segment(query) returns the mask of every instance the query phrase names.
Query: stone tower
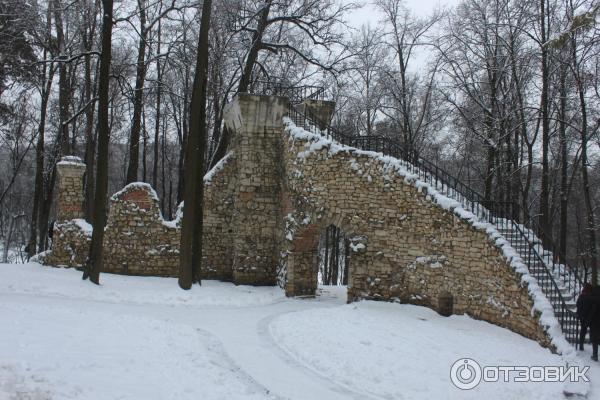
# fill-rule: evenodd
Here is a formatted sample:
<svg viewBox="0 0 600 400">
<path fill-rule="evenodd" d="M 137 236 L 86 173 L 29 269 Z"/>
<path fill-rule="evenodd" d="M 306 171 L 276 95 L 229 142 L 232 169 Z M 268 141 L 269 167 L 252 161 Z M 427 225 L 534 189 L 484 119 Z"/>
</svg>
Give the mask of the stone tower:
<svg viewBox="0 0 600 400">
<path fill-rule="evenodd" d="M 233 153 L 238 162 L 234 195 L 235 208 L 232 218 L 232 228 L 235 233 L 233 241 L 233 281 L 237 284 L 270 285 L 276 284 L 281 226 L 281 208 L 282 146 L 283 118 L 289 111 L 289 99 L 285 97 L 262 96 L 239 93 L 225 112 L 227 128 L 234 132 L 232 144 Z"/>
<path fill-rule="evenodd" d="M 65 221 L 84 217 L 83 204 L 84 200 L 83 181 L 83 177 L 85 173 L 86 167 L 79 157 L 71 156 L 65 156 L 57 163 L 58 183 L 58 198 L 56 214 L 57 214 L 57 221 Z"/>
</svg>

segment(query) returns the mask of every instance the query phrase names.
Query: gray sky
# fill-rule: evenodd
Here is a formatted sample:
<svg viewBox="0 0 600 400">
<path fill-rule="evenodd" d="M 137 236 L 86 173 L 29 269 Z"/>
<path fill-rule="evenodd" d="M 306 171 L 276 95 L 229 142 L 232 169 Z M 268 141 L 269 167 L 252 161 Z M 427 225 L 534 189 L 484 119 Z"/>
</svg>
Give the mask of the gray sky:
<svg viewBox="0 0 600 400">
<path fill-rule="evenodd" d="M 364 24 L 370 24 L 373 28 L 381 24 L 382 16 L 375 8 L 371 0 L 362 0 L 363 7 L 356 10 L 348 16 L 348 21 L 354 28 L 358 29 Z M 436 9 L 441 7 L 448 8 L 452 8 L 458 4 L 460 0 L 404 0 L 404 4 L 415 16 L 424 17 L 428 16 Z M 420 68 L 424 67 L 431 58 L 432 54 L 426 47 L 416 49 L 413 53 L 413 57 L 408 66 L 409 72 L 417 72 Z"/>
<path fill-rule="evenodd" d="M 457 4 L 459 0 L 405 0 L 403 4 L 417 16 L 427 16 L 436 8 L 442 6 L 453 6 Z M 362 8 L 355 11 L 349 16 L 348 20 L 354 27 L 358 28 L 365 23 L 369 23 L 375 27 L 381 18 L 375 10 L 374 4 L 371 4 L 371 0 L 363 0 L 364 5 Z"/>
</svg>

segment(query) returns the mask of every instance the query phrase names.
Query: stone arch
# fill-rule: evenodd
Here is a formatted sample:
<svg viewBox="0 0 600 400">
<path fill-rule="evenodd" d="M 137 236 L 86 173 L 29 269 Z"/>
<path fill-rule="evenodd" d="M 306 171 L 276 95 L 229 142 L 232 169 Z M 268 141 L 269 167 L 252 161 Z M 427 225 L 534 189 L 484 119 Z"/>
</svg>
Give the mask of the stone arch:
<svg viewBox="0 0 600 400">
<path fill-rule="evenodd" d="M 452 295 L 454 313 L 465 313 L 509 329 L 548 345 L 548 337 L 539 322 L 525 277 L 513 267 L 483 226 L 465 219 L 465 213 L 454 211 L 446 198 L 436 197 L 395 159 L 343 146 L 289 124 L 286 129 L 281 121 L 291 107 L 287 98 L 239 94 L 226 111 L 226 123 L 235 133 L 232 142 L 232 155 L 206 175 L 204 241 L 207 251 L 202 258 L 210 268 L 210 277 L 231 280 L 236 284 L 273 285 L 278 281 L 288 295 L 310 294 L 311 282 L 302 282 L 298 273 L 316 263 L 312 256 L 316 247 L 315 230 L 320 230 L 329 224 L 336 224 L 353 237 L 352 271 L 348 287 L 348 300 L 369 299 L 415 303 L 439 309 L 440 295 Z M 107 263 L 113 272 L 153 275 L 171 275 L 177 272 L 178 222 L 164 222 L 157 211 L 155 196 L 149 187 L 132 186 L 116 195 L 111 205 L 105 245 L 122 248 Z M 51 255 L 52 263 L 73 265 L 78 259 L 70 254 L 74 244 L 85 250 L 88 246 L 81 227 L 70 220 L 64 222 L 74 229 L 58 236 Z M 79 197 L 61 197 L 64 212 L 72 206 L 81 211 Z M 79 179 L 64 181 L 65 191 L 81 191 Z M 71 168 L 73 163 L 69 161 L 58 168 Z M 82 237 L 81 244 L 76 244 L 74 236 Z M 110 241 L 111 230 L 115 239 Z"/>
<path fill-rule="evenodd" d="M 437 198 L 395 159 L 376 153 L 363 151 L 343 146 L 290 125 L 283 140 L 284 154 L 285 186 L 296 207 L 326 212 L 328 216 L 354 228 L 353 232 L 365 239 L 358 263 L 354 253 L 352 260 L 352 276 L 349 282 L 348 300 L 367 299 L 394 301 L 423 305 L 440 311 L 440 297 L 452 295 L 454 314 L 466 314 L 505 327 L 546 344 L 548 339 L 536 315 L 532 316 L 533 301 L 520 275 L 510 264 L 485 230 L 466 220 L 447 206 L 437 202 Z M 290 281 L 296 279 L 291 271 Z"/>
<path fill-rule="evenodd" d="M 347 234 L 350 240 L 356 245 L 359 240 L 365 249 L 368 240 L 366 235 L 360 233 L 360 228 L 352 224 L 341 214 L 334 214 L 322 207 L 318 208 L 302 205 L 286 215 L 286 240 L 285 249 L 282 253 L 285 257 L 285 276 L 282 284 L 288 296 L 314 296 L 318 285 L 317 279 L 318 271 L 318 251 L 319 239 L 321 235 L 329 225 L 335 225 Z M 356 249 L 359 251 L 351 251 L 348 282 L 348 288 L 352 288 L 353 271 L 365 261 L 360 256 L 363 251 Z M 348 299 L 351 300 L 349 291 Z M 301 200 L 296 203 L 301 204 Z"/>
</svg>

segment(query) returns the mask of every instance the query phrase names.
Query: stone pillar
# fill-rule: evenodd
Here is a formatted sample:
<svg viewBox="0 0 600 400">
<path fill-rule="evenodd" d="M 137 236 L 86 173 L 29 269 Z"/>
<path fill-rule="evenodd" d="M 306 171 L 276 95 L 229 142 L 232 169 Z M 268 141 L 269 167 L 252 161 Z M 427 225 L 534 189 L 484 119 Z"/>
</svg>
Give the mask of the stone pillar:
<svg viewBox="0 0 600 400">
<path fill-rule="evenodd" d="M 318 124 L 319 129 L 323 130 L 327 129 L 330 125 L 332 116 L 335 109 L 335 102 L 322 100 L 307 99 L 302 102 L 303 110 L 306 115 Z"/>
<path fill-rule="evenodd" d="M 315 296 L 318 285 L 318 245 L 319 237 L 323 229 L 320 225 L 312 224 L 303 229 L 295 235 L 291 250 L 287 259 L 287 280 L 285 288 L 286 296 Z"/>
<path fill-rule="evenodd" d="M 232 218 L 233 250 L 233 281 L 237 284 L 264 285 L 275 285 L 277 281 L 277 268 L 282 220 L 281 216 L 282 156 L 283 118 L 289 111 L 289 99 L 285 97 L 251 95 L 240 92 L 228 106 L 225 112 L 225 123 L 233 132 L 232 149 L 237 161 L 236 186 L 234 193 L 234 209 Z"/>
<path fill-rule="evenodd" d="M 85 165 L 79 157 L 71 156 L 65 156 L 57 163 L 58 185 L 57 221 L 65 221 L 84 217 L 83 202 L 84 202 L 83 177 L 86 169 Z"/>
</svg>

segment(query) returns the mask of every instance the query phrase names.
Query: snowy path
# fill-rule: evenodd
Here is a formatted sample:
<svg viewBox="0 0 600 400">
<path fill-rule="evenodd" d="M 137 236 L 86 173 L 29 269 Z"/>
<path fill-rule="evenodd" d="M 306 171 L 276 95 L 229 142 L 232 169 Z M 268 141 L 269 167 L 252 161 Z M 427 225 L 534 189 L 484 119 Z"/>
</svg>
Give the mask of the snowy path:
<svg viewBox="0 0 600 400">
<path fill-rule="evenodd" d="M 444 319 L 427 309 L 369 302 L 347 306 L 343 294 L 331 290 L 312 300 L 285 299 L 279 289 L 238 287 L 228 284 L 209 282 L 189 292 L 180 291 L 172 279 L 143 278 L 103 275 L 101 288 L 80 280 L 77 271 L 46 268 L 36 265 L 0 265 L 0 399 L 274 399 L 398 399 L 455 398 L 537 398 L 562 398 L 560 387 L 488 386 L 481 392 L 462 392 L 450 385 L 447 378 L 452 359 L 475 354 L 485 363 L 531 362 L 552 365 L 558 362 L 558 358 L 536 344 L 506 330 L 464 317 Z M 432 329 L 417 332 L 415 325 L 432 324 Z M 412 373 L 405 361 L 418 360 Z M 456 343 L 451 351 L 445 348 L 448 342 Z M 600 367 L 590 373 L 600 375 Z"/>
<path fill-rule="evenodd" d="M 300 309 L 312 309 L 316 305 L 306 301 L 301 304 L 286 301 L 259 307 L 217 309 L 213 308 L 177 307 L 154 305 L 150 307 L 134 304 L 107 304 L 103 302 L 43 296 L 31 297 L 27 295 L 0 293 L 0 308 L 3 312 L 7 310 L 41 320 L 43 315 L 75 324 L 76 320 L 64 315 L 63 310 L 81 310 L 74 318 L 82 318 L 84 313 L 102 319 L 102 323 L 114 328 L 114 323 L 104 320 L 118 314 L 117 321 L 124 335 L 134 334 L 132 326 L 127 326 L 127 322 L 143 325 L 145 319 L 161 322 L 152 329 L 164 329 L 168 326 L 182 327 L 189 326 L 199 337 L 199 342 L 206 342 L 210 348 L 211 363 L 220 363 L 251 388 L 253 393 L 261 393 L 265 396 L 255 398 L 326 399 L 351 399 L 366 398 L 362 395 L 354 395 L 351 391 L 341 388 L 301 366 L 279 349 L 268 334 L 268 322 L 276 316 Z M 101 352 L 105 351 L 103 341 L 110 337 L 104 328 L 97 326 L 100 338 L 90 340 L 90 344 L 97 347 Z M 77 339 L 70 328 L 54 326 L 55 330 L 60 331 L 61 340 L 71 341 Z M 331 300 L 327 302 L 317 302 L 317 307 L 334 305 L 335 301 Z M 180 347 L 189 346 L 190 351 L 194 349 L 194 342 L 179 343 Z M 35 353 L 44 354 L 41 342 L 36 345 Z M 86 352 L 83 348 L 76 356 L 86 358 Z M 68 362 L 77 364 L 78 360 L 73 358 Z M 203 365 L 195 365 L 199 369 L 203 369 Z M 140 347 L 141 353 L 148 350 Z M 168 338 L 178 340 L 175 335 Z M 123 381 L 121 385 L 131 385 Z M 190 336 L 185 335 L 181 342 Z M 185 329 L 175 328 L 178 332 Z M 20 321 L 19 326 L 26 322 Z M 180 364 L 175 360 L 174 365 Z"/>
<path fill-rule="evenodd" d="M 194 349 L 194 342 L 181 343 L 194 334 L 198 336 L 198 343 L 209 348 L 209 364 L 218 364 L 247 388 L 226 388 L 230 383 L 216 379 L 211 383 L 222 387 L 210 388 L 200 378 L 182 392 L 162 390 L 157 398 L 177 398 L 184 394 L 197 392 L 207 394 L 207 398 L 233 398 L 298 399 L 366 399 L 364 395 L 357 394 L 330 381 L 302 366 L 277 347 L 268 333 L 268 323 L 275 317 L 294 311 L 337 306 L 345 302 L 344 296 L 324 296 L 317 300 L 289 300 L 271 293 L 280 289 L 268 288 L 252 288 L 238 293 L 227 293 L 230 285 L 207 282 L 208 289 L 216 292 L 202 298 L 179 298 L 165 294 L 153 296 L 144 287 L 128 288 L 128 294 L 118 293 L 119 288 L 126 291 L 123 282 L 137 278 L 104 275 L 105 287 L 96 288 L 79 280 L 79 273 L 71 270 L 50 269 L 39 266 L 13 267 L 30 269 L 15 280 L 0 268 L 0 271 L 0 316 L 20 316 L 12 323 L 20 328 L 13 330 L 2 330 L 3 342 L 0 346 L 0 379 L 9 368 L 3 355 L 13 353 L 11 340 L 37 335 L 31 324 L 57 333 L 57 338 L 41 336 L 37 342 L 21 343 L 20 347 L 29 347 L 28 351 L 16 351 L 18 358 L 37 358 L 38 354 L 68 365 L 53 365 L 27 377 L 15 378 L 13 383 L 0 381 L 0 400 L 3 390 L 19 390 L 16 384 L 21 379 L 23 393 L 38 390 L 40 394 L 57 394 L 51 386 L 71 384 L 60 374 L 49 374 L 54 382 L 47 382 L 40 376 L 52 369 L 69 369 L 81 363 L 76 359 L 89 357 L 86 346 L 81 346 L 81 336 L 99 335 L 89 339 L 91 355 L 97 362 L 106 361 L 110 354 L 106 348 L 114 346 L 114 342 L 128 340 L 122 336 L 135 334 L 135 325 L 156 330 L 185 332 L 177 346 Z M 122 368 L 130 381 L 105 382 L 103 386 L 121 386 L 108 397 L 77 387 L 57 392 L 60 398 L 138 398 L 142 395 L 151 398 L 153 390 L 140 390 L 151 381 L 166 380 L 160 387 L 175 389 L 182 380 L 161 370 L 150 380 L 147 376 L 137 381 L 134 370 L 143 366 L 133 362 Z M 172 348 L 173 344 L 156 343 L 165 340 L 177 340 L 176 333 L 145 343 L 152 347 L 156 345 L 164 347 L 159 354 L 152 354 L 142 346 L 134 349 L 147 354 L 151 361 L 162 362 L 172 361 L 174 367 L 193 367 L 202 371 L 206 366 L 178 360 L 161 360 Z M 96 386 L 90 372 L 77 378 L 83 385 Z M 18 362 L 27 373 L 41 363 L 37 359 L 32 362 Z M 47 274 L 58 274 L 59 285 L 55 286 L 31 278 L 57 279 Z M 248 296 L 251 289 L 255 298 L 247 298 L 250 306 L 242 308 L 238 296 Z M 45 346 L 62 348 L 58 354 L 43 354 Z M 95 332 L 73 329 L 78 324 L 94 328 Z M 167 280 L 176 294 L 181 294 L 174 281 L 162 279 L 159 283 Z M 65 286 L 75 286 L 70 294 Z M 24 277 L 33 283 L 25 286 Z M 64 358 L 64 353 L 71 353 L 72 358 Z M 159 304 L 161 299 L 172 305 Z M 107 346 L 106 341 L 113 339 L 113 344 Z M 61 321 L 62 326 L 50 322 Z M 118 328 L 118 334 L 109 331 Z M 102 323 L 94 325 L 92 319 Z M 14 375 L 24 371 L 12 371 Z M 40 276 L 29 276 L 31 272 Z M 69 274 L 68 281 L 62 279 Z M 126 350 L 117 346 L 118 351 Z M 145 291 L 149 298 L 144 298 Z M 205 287 L 192 290 L 199 291 Z"/>
</svg>

